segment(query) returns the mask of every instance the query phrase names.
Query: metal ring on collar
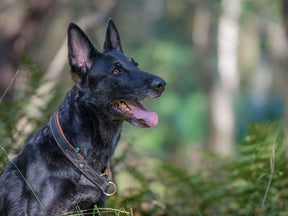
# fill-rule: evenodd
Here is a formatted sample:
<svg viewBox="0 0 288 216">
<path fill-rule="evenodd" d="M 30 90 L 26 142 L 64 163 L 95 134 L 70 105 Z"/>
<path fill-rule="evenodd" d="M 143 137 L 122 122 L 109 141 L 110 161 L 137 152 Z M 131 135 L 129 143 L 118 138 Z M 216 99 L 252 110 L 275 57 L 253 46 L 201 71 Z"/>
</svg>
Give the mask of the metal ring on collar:
<svg viewBox="0 0 288 216">
<path fill-rule="evenodd" d="M 113 186 L 114 189 L 112 193 L 108 193 L 103 190 L 103 192 L 102 190 L 103 194 L 109 197 L 114 195 L 117 191 L 117 186 L 112 182 L 110 181 L 107 183 L 111 185 L 108 187 Z"/>
<path fill-rule="evenodd" d="M 110 176 L 106 173 L 104 173 L 99 176 L 104 177 L 108 178 Z"/>
</svg>

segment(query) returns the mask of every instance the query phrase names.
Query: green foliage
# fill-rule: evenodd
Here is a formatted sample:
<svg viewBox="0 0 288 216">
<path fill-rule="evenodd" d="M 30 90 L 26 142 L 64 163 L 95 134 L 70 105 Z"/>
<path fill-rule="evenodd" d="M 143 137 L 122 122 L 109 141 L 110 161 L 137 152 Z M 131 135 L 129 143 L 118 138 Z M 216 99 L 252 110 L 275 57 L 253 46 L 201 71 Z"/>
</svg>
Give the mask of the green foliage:
<svg viewBox="0 0 288 216">
<path fill-rule="evenodd" d="M 43 125 L 47 120 L 50 113 L 44 110 L 40 110 L 41 115 L 36 118 L 31 115 L 27 115 L 35 110 L 28 110 L 29 105 L 31 101 L 32 96 L 35 95 L 35 90 L 42 84 L 41 80 L 44 73 L 44 69 L 40 67 L 40 65 L 26 58 L 23 58 L 18 77 L 16 79 L 21 79 L 23 83 L 27 82 L 24 88 L 17 89 L 14 94 L 14 97 L 8 100 L 4 99 L 0 105 L 0 145 L 5 151 L 1 149 L 0 152 L 0 169 L 1 171 L 9 161 L 8 157 L 12 157 L 20 151 L 24 144 L 26 139 Z M 48 109 L 55 104 L 55 100 L 53 100 L 53 96 L 54 92 L 51 92 L 51 95 L 44 96 L 52 98 L 48 102 L 45 107 Z M 32 127 L 31 131 L 27 133 L 25 127 Z"/>
<path fill-rule="evenodd" d="M 149 157 L 145 159 L 148 161 L 154 160 L 158 161 L 152 171 L 142 166 L 131 167 L 126 164 L 126 167 L 121 169 L 120 173 L 125 172 L 132 176 L 131 186 L 118 197 L 114 197 L 108 200 L 108 206 L 133 208 L 134 212 L 145 215 L 192 215 L 285 215 L 288 209 L 287 182 L 288 174 L 287 172 L 288 168 L 287 161 L 285 157 L 284 138 L 284 131 L 282 125 L 278 124 L 256 124 L 251 126 L 249 132 L 246 136 L 243 142 L 239 144 L 239 154 L 232 158 L 220 158 L 210 154 L 203 154 L 203 167 L 192 174 L 187 171 L 173 167 L 164 161 Z M 116 164 L 122 164 L 129 158 L 122 157 Z M 131 150 L 128 149 L 124 151 L 127 156 Z M 141 157 L 133 152 L 134 157 Z M 269 181 L 271 177 L 271 183 L 268 187 Z M 274 162 L 270 166 L 270 160 Z M 267 197 L 264 196 L 267 189 Z"/>
<path fill-rule="evenodd" d="M 215 203 L 217 207 L 212 207 L 213 210 L 223 214 L 250 215 L 257 215 L 261 213 L 269 215 L 279 215 L 287 210 L 285 206 L 279 205 L 277 197 L 283 192 L 282 188 L 277 185 L 285 183 L 287 178 L 287 173 L 284 174 L 283 170 L 287 169 L 286 160 L 284 156 L 285 150 L 283 145 L 284 133 L 281 126 L 274 124 L 262 124 L 260 125 L 252 125 L 246 137 L 244 142 L 240 143 L 239 147 L 240 151 L 239 154 L 234 162 L 228 163 L 220 168 L 224 171 L 225 177 L 220 187 L 224 192 L 222 198 Z M 265 191 L 268 186 L 271 166 L 275 167 L 272 177 L 272 183 L 268 191 L 267 199 L 263 209 L 262 208 L 262 204 L 264 197 Z M 270 165 L 270 159 L 275 161 L 275 165 Z M 275 156 L 273 156 L 273 151 L 275 151 Z M 218 210 L 218 206 L 222 207 Z"/>
<path fill-rule="evenodd" d="M 104 208 L 99 208 L 96 206 L 93 207 L 95 208 L 88 210 L 82 210 L 78 207 L 76 207 L 76 211 L 74 212 L 69 212 L 62 215 L 65 216 L 63 215 L 71 216 L 131 216 L 132 214 L 133 213 L 123 210 L 125 209 L 120 209 Z M 56 215 L 59 216 L 63 216 L 61 215 Z"/>
</svg>

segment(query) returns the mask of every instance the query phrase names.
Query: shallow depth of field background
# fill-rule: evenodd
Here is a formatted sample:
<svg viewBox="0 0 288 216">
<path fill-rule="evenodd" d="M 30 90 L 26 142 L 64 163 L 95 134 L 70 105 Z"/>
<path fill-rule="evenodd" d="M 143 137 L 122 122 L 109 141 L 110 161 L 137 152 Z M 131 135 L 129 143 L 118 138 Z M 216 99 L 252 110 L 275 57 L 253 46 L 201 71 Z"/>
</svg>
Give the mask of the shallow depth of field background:
<svg viewBox="0 0 288 216">
<path fill-rule="evenodd" d="M 139 129 L 125 122 L 121 139 L 113 161 L 116 181 L 119 187 L 119 200 L 113 198 L 110 205 L 137 209 L 138 214 L 196 215 L 217 213 L 255 215 L 265 212 L 273 215 L 288 209 L 285 203 L 286 195 L 279 204 L 280 196 L 275 188 L 276 198 L 266 201 L 272 205 L 261 206 L 269 179 L 272 150 L 281 145 L 284 135 L 278 134 L 284 127 L 287 118 L 285 105 L 288 91 L 287 87 L 288 75 L 287 52 L 288 48 L 285 33 L 288 21 L 287 1 L 259 0 L 113 0 L 70 1 L 39 0 L 31 1 L 2 0 L 0 6 L 0 90 L 1 96 L 15 75 L 18 75 L 0 105 L 0 144 L 8 153 L 11 160 L 24 144 L 25 140 L 45 123 L 57 108 L 73 84 L 69 72 L 66 43 L 66 32 L 69 22 L 75 22 L 87 33 L 98 50 L 102 50 L 107 19 L 112 16 L 119 30 L 124 51 L 138 62 L 141 69 L 163 77 L 167 83 L 167 88 L 163 97 L 143 102 L 147 108 L 158 113 L 159 125 L 149 129 Z M 256 166 L 260 176 L 249 175 L 250 167 L 244 172 L 243 163 L 238 163 L 239 173 L 233 177 L 226 177 L 222 165 L 244 159 L 241 143 L 255 139 L 258 146 L 247 155 L 249 159 L 244 166 Z M 224 200 L 229 196 L 234 197 L 232 192 L 227 193 L 227 188 L 220 193 L 219 184 L 225 184 L 223 179 L 240 187 L 248 187 L 239 192 L 243 196 L 241 201 Z M 259 167 L 253 161 L 264 145 L 266 141 L 270 147 L 268 152 L 260 156 Z M 247 178 L 262 179 L 264 184 L 260 186 L 256 180 L 250 188 L 243 181 L 242 171 Z M 1 170 L 9 159 L 4 151 L 0 149 L 0 164 Z M 251 123 L 265 123 L 272 125 L 256 126 L 246 137 Z M 236 167 L 226 167 L 230 175 Z M 210 182 L 210 170 L 215 178 L 215 182 Z M 168 182 L 172 177 L 179 176 L 176 182 Z M 251 197 L 251 207 L 244 202 Z M 283 185 L 277 189 L 284 188 L 287 183 L 283 180 Z M 267 139 L 262 137 L 272 132 Z M 286 161 L 284 156 L 280 161 Z M 183 179 L 183 185 L 179 184 Z"/>
</svg>

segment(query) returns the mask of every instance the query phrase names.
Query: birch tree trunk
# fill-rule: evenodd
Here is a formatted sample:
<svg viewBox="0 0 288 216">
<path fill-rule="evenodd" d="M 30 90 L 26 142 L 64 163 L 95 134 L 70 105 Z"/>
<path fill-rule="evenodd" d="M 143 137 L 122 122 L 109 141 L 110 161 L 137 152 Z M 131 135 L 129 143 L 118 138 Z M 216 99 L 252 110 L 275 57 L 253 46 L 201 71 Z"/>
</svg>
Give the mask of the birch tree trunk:
<svg viewBox="0 0 288 216">
<path fill-rule="evenodd" d="M 288 86 L 286 83 L 285 94 L 285 100 L 284 115 L 284 119 L 286 130 L 285 140 L 286 152 L 286 159 L 288 159 Z M 283 20 L 285 32 L 286 42 L 287 45 L 288 43 L 288 0 L 282 0 L 283 2 Z M 286 63 L 285 80 L 287 84 L 288 82 L 288 51 L 286 51 Z"/>
<path fill-rule="evenodd" d="M 219 19 L 218 40 L 217 44 L 218 46 L 218 62 L 219 80 L 215 82 L 210 95 L 211 117 L 211 128 L 212 128 L 209 145 L 209 149 L 214 152 L 224 155 L 232 155 L 235 150 L 235 119 L 233 109 L 233 94 L 237 91 L 240 79 L 237 65 L 238 49 L 238 32 L 239 24 L 238 22 L 241 9 L 241 0 L 222 0 L 221 4 L 223 11 Z"/>
</svg>

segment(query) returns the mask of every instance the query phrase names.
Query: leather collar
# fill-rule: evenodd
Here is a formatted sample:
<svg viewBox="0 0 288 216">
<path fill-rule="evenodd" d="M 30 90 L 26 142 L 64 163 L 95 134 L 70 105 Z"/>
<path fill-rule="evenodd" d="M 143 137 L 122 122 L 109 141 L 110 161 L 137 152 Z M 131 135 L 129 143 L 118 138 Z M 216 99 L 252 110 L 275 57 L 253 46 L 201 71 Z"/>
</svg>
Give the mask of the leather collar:
<svg viewBox="0 0 288 216">
<path fill-rule="evenodd" d="M 52 115 L 49 122 L 51 131 L 56 142 L 65 156 L 69 159 L 82 174 L 94 184 L 99 187 L 103 194 L 107 196 L 112 196 L 116 193 L 117 189 L 116 185 L 112 182 L 108 180 L 105 176 L 108 176 L 108 171 L 107 173 L 108 168 L 106 168 L 106 173 L 102 174 L 98 171 L 92 168 L 80 153 L 79 152 L 80 150 L 77 146 L 76 148 L 69 142 L 64 133 L 60 124 L 58 111 Z M 107 190 L 111 185 L 113 188 L 113 192 L 109 193 L 108 194 Z"/>
</svg>

